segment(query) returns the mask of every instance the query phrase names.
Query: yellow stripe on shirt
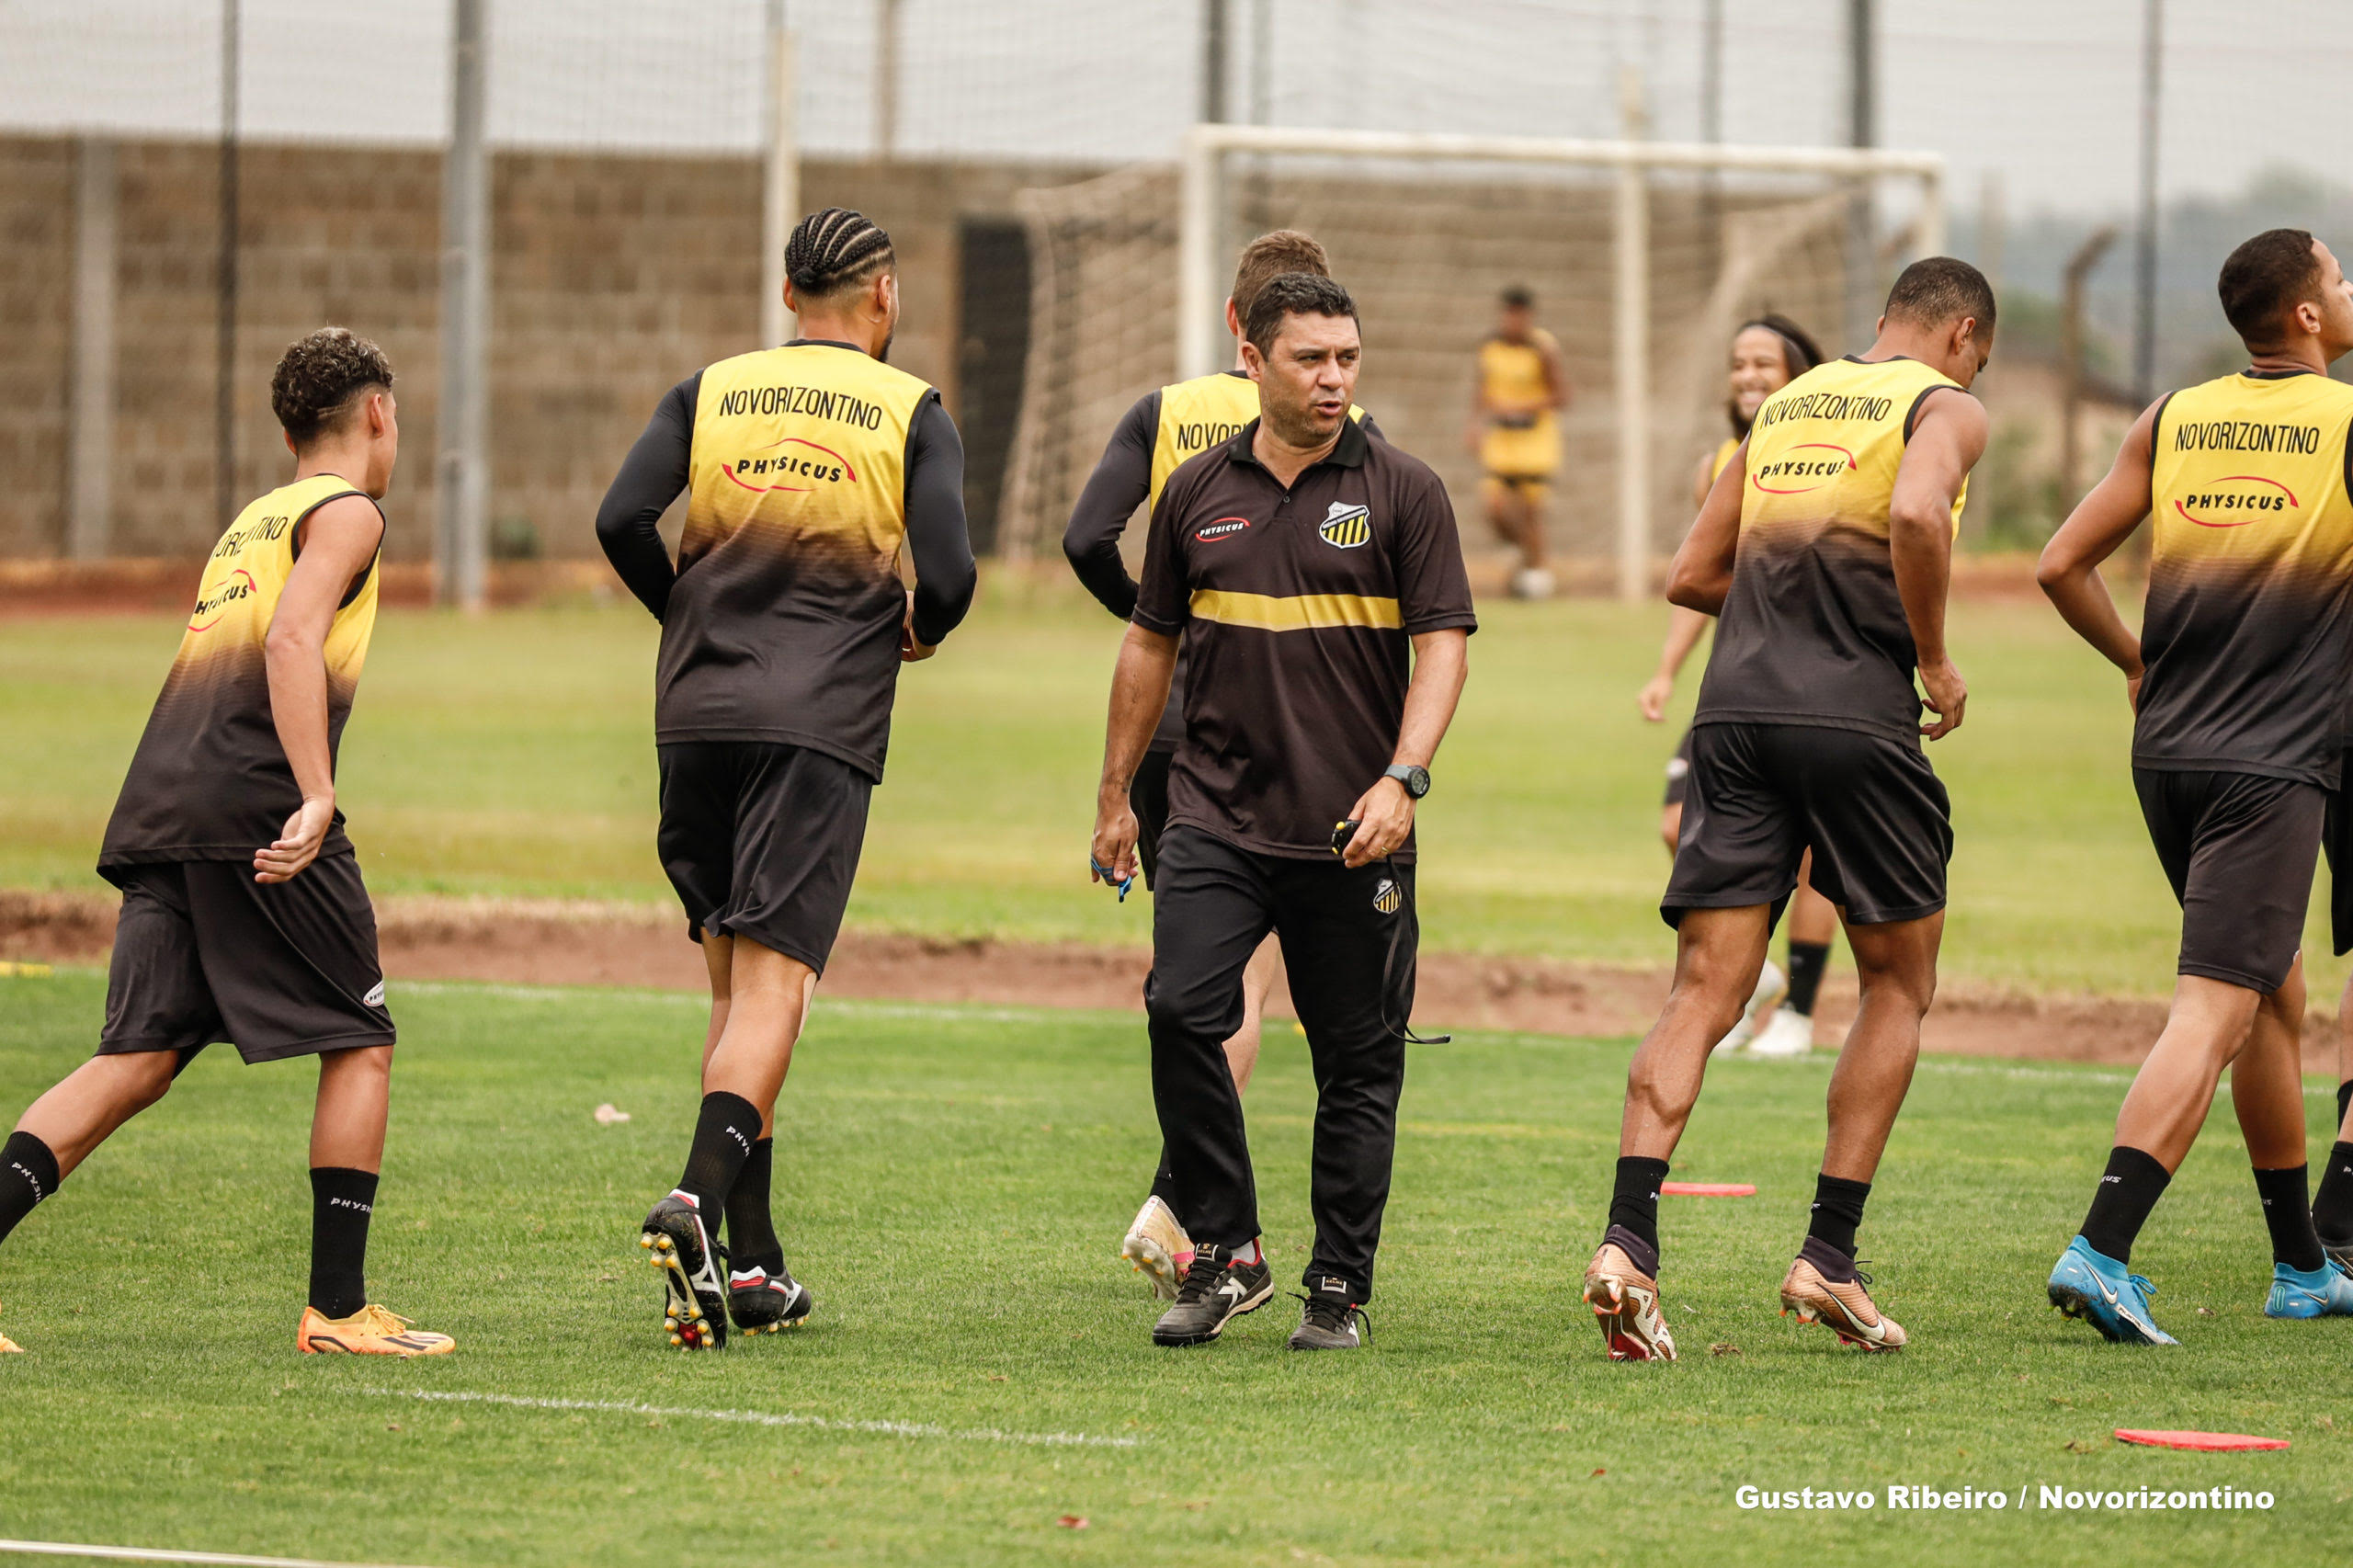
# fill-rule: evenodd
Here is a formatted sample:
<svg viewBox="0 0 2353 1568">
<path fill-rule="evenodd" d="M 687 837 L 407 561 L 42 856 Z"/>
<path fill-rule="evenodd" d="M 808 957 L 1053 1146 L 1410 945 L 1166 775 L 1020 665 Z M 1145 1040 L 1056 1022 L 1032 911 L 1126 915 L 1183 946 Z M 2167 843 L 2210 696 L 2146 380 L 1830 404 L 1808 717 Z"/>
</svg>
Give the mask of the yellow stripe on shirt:
<svg viewBox="0 0 2353 1568">
<path fill-rule="evenodd" d="M 1277 631 L 1353 627 L 1396 630 L 1403 626 L 1397 599 L 1343 594 L 1289 596 L 1282 597 L 1204 589 L 1195 591 L 1190 601 L 1190 613 L 1198 619 Z"/>
</svg>

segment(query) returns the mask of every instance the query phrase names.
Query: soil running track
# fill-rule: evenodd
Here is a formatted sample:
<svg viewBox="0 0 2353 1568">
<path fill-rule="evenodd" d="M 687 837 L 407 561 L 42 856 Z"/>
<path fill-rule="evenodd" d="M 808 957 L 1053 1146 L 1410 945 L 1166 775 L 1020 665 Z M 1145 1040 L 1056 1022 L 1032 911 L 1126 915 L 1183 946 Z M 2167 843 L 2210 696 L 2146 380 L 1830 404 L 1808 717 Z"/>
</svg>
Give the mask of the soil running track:
<svg viewBox="0 0 2353 1568">
<path fill-rule="evenodd" d="M 384 967 L 394 978 L 703 990 L 703 964 L 676 913 L 662 905 L 392 897 L 379 904 Z M 826 994 L 860 998 L 1139 1010 L 1149 953 L 1128 948 L 952 939 L 854 930 L 844 934 L 824 983 Z M 1534 959 L 1426 951 L 1420 960 L 1415 1018 L 1426 1028 L 1472 1028 L 1584 1037 L 1637 1035 L 1651 1024 L 1667 990 L 1667 969 L 1631 969 Z M 1948 981 L 1924 1027 L 1924 1049 L 1937 1053 L 2137 1064 L 2162 1027 L 2166 1006 L 2158 999 L 2025 994 Z M 98 895 L 0 891 L 0 959 L 103 966 L 112 939 L 114 902 Z M 1855 1012 L 1852 969 L 1839 966 L 1819 1002 L 1819 1044 L 1835 1049 Z M 2317 1010 L 2308 1016 L 2303 1040 L 2306 1071 L 2335 1075 L 2337 1032 L 2335 1017 Z"/>
</svg>

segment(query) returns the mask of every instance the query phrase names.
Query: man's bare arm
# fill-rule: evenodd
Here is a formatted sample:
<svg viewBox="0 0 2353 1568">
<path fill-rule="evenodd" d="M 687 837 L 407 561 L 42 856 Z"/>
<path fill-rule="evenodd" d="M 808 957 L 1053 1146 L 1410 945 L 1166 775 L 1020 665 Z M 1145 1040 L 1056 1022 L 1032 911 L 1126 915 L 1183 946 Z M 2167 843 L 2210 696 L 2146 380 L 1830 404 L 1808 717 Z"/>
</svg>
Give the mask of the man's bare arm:
<svg viewBox="0 0 2353 1568">
<path fill-rule="evenodd" d="M 2097 568 L 2124 542 L 2150 511 L 2153 500 L 2151 473 L 2156 406 L 2153 404 L 2132 425 L 2108 475 L 2087 494 L 2048 543 L 2038 564 L 2038 582 L 2069 626 L 2126 675 L 2129 697 L 2136 705 L 2143 666 L 2140 640 L 2124 622 Z"/>
<path fill-rule="evenodd" d="M 1404 704 L 1398 742 L 1392 756 L 1394 765 L 1428 767 L 1452 720 L 1467 676 L 1467 630 L 1445 629 L 1414 635 L 1414 664 Z M 1372 784 L 1347 814 L 1360 824 L 1343 855 L 1345 864 L 1354 869 L 1393 853 L 1404 841 L 1412 829 L 1416 803 L 1400 781 L 1385 776 Z"/>
<path fill-rule="evenodd" d="M 361 495 L 348 495 L 321 506 L 302 523 L 299 553 L 281 593 L 266 641 L 266 667 L 274 726 L 301 795 L 301 802 L 278 839 L 254 855 L 256 881 L 267 883 L 288 881 L 313 862 L 334 819 L 335 788 L 329 736 L 328 679 L 323 649 L 337 609 L 352 584 L 374 559 L 381 541 L 383 520 L 375 505 Z"/>
<path fill-rule="evenodd" d="M 1946 641 L 1946 615 L 1953 538 L 1953 506 L 1972 467 L 1984 451 L 1988 425 L 1983 404 L 1956 388 L 1933 396 L 1922 406 L 1899 470 L 1890 504 L 1890 547 L 1893 573 L 1915 646 L 1915 658 L 1927 705 L 1938 719 L 1920 731 L 1927 739 L 1939 739 L 1961 724 L 1967 687 L 1951 661 Z"/>
<path fill-rule="evenodd" d="M 1721 613 L 1732 583 L 1741 517 L 1741 497 L 1745 480 L 1746 444 L 1744 439 L 1708 491 L 1698 515 L 1671 567 L 1666 597 L 1672 604 L 1712 617 Z"/>
<path fill-rule="evenodd" d="M 1129 789 L 1168 699 L 1178 640 L 1131 622 L 1115 666 L 1107 724 L 1107 738 L 1091 852 L 1094 866 L 1109 869 L 1111 881 L 1122 881 L 1134 875 L 1137 824 L 1129 801 Z"/>
</svg>

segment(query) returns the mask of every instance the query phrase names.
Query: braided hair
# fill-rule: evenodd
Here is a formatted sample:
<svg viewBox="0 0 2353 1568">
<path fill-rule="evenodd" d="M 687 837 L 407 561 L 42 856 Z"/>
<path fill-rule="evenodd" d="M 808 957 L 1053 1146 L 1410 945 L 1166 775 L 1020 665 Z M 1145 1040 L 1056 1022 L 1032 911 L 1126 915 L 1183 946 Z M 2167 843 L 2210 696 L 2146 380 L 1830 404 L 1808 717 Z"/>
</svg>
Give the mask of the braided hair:
<svg viewBox="0 0 2353 1568">
<path fill-rule="evenodd" d="M 858 211 L 832 206 L 803 218 L 793 229 L 785 250 L 786 275 L 795 290 L 807 299 L 820 300 L 843 292 L 894 262 L 894 255 L 888 233 Z"/>
</svg>

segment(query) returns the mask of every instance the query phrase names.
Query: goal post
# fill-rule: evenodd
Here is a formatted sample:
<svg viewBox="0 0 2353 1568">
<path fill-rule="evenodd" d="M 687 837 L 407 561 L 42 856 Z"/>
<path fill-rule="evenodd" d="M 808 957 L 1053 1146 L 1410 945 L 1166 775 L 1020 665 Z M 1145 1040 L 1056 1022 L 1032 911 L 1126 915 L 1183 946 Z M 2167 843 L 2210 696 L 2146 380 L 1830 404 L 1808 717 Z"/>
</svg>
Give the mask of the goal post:
<svg viewBox="0 0 2353 1568">
<path fill-rule="evenodd" d="M 1652 185 L 1663 176 L 1699 176 L 1712 192 L 1718 182 L 1794 176 L 1831 191 L 1819 204 L 1844 214 L 1857 191 L 1870 193 L 1890 178 L 1913 187 L 1915 203 L 1908 218 L 1909 250 L 1939 254 L 1945 244 L 1944 160 L 1927 152 L 1430 134 L 1202 123 L 1184 135 L 1178 176 L 1175 318 L 1176 374 L 1182 379 L 1220 369 L 1224 356 L 1223 292 L 1231 265 L 1233 162 L 1281 160 L 1335 170 L 1370 167 L 1429 175 L 1449 168 L 1497 172 L 1561 171 L 1609 178 L 1609 324 L 1615 466 L 1614 581 L 1619 597 L 1635 601 L 1650 593 L 1654 521 L 1651 413 L 1655 392 L 1651 340 L 1656 305 L 1650 217 Z M 1721 263 L 1705 296 L 1711 304 L 1736 308 L 1743 293 L 1756 297 L 1760 278 L 1735 281 Z M 1846 290 L 1870 286 L 1866 279 L 1844 278 Z M 1721 364 L 1718 344 L 1707 349 L 1707 363 Z M 1770 262 L 1758 261 L 1749 270 L 1769 275 Z"/>
</svg>

